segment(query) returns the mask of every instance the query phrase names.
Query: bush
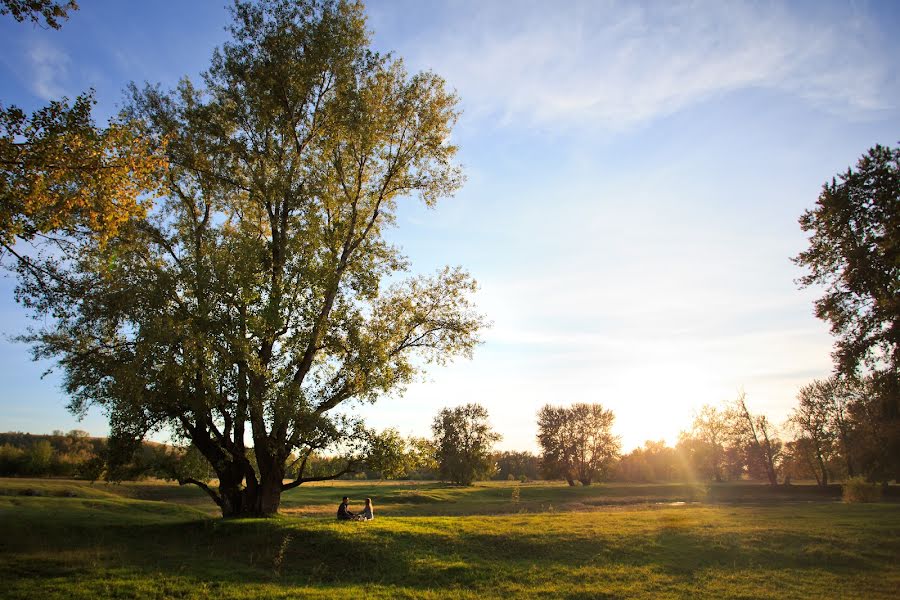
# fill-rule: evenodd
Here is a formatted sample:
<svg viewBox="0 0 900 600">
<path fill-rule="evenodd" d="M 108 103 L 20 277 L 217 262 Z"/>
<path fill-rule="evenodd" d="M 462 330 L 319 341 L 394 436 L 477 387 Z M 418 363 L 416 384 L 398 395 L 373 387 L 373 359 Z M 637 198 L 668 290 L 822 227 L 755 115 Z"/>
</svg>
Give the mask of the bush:
<svg viewBox="0 0 900 600">
<path fill-rule="evenodd" d="M 863 477 L 854 477 L 847 480 L 843 487 L 843 501 L 847 503 L 853 503 L 876 502 L 880 500 L 882 492 L 881 487 L 875 484 L 868 483 Z"/>
</svg>

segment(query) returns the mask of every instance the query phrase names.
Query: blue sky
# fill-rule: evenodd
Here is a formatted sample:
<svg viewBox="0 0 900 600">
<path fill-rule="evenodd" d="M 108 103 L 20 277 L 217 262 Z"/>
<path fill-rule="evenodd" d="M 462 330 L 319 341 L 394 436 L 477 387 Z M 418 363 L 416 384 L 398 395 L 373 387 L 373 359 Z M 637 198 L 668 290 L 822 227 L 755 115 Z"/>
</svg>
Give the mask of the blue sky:
<svg viewBox="0 0 900 600">
<path fill-rule="evenodd" d="M 391 238 L 403 247 L 416 271 L 429 272 L 444 264 L 464 264 L 482 284 L 477 303 L 494 323 L 473 359 L 434 369 L 402 395 L 359 408 L 372 425 L 424 435 L 438 409 L 475 400 L 487 406 L 504 448 L 534 449 L 535 412 L 543 403 L 599 402 L 614 410 L 626 450 L 650 438 L 675 442 L 701 404 L 728 401 L 744 388 L 750 407 L 782 423 L 801 384 L 830 373 L 831 337 L 811 312 L 816 290 L 799 291 L 793 281 L 802 273 L 789 261 L 806 243 L 796 218 L 815 201 L 822 184 L 876 143 L 895 145 L 900 141 L 900 14 L 895 3 L 855 2 L 493 2 L 400 0 L 367 3 L 376 46 L 403 58 L 410 70 L 432 69 L 459 93 L 464 113 L 453 135 L 469 180 L 461 192 L 432 210 L 404 202 Z M 207 66 L 212 49 L 226 39 L 224 2 L 83 2 L 60 32 L 0 20 L 0 100 L 32 109 L 56 97 L 96 87 L 100 120 L 114 112 L 128 81 L 151 81 L 170 88 L 185 74 L 194 78 Z M 26 347 L 0 341 L 0 430 L 44 431 L 75 428 L 106 434 L 104 415 L 92 412 L 81 424 L 66 412 L 56 375 L 39 378 L 48 365 L 30 363 Z M 13 302 L 12 278 L 0 279 L 0 331 L 11 336 L 29 325 L 25 311 Z"/>
</svg>

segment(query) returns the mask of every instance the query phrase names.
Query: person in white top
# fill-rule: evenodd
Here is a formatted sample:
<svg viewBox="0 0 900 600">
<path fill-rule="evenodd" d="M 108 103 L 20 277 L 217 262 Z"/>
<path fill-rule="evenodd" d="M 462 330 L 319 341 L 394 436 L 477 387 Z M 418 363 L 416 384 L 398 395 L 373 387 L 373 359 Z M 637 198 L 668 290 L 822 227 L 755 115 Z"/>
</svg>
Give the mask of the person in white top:
<svg viewBox="0 0 900 600">
<path fill-rule="evenodd" d="M 359 515 L 363 521 L 373 520 L 374 518 L 373 508 L 371 498 L 365 498 L 365 505 L 362 511 Z"/>
</svg>

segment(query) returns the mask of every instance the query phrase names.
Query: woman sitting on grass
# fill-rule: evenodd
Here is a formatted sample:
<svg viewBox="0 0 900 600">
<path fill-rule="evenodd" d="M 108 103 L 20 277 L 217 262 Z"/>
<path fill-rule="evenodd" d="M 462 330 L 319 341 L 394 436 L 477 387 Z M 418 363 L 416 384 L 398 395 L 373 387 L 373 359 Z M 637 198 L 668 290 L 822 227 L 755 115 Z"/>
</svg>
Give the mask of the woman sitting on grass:
<svg viewBox="0 0 900 600">
<path fill-rule="evenodd" d="M 373 508 L 371 498 L 366 497 L 365 501 L 365 505 L 362 512 L 358 515 L 360 519 L 366 521 L 374 519 Z"/>
</svg>

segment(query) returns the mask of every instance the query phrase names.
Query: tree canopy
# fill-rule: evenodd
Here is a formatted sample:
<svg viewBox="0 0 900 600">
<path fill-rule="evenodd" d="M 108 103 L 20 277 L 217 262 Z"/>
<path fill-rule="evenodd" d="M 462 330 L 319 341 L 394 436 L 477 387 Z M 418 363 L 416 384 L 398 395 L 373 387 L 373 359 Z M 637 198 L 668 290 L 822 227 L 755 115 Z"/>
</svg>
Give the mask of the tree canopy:
<svg viewBox="0 0 900 600">
<path fill-rule="evenodd" d="M 185 478 L 205 489 L 227 515 L 277 513 L 281 492 L 308 481 L 336 477 L 360 465 L 370 434 L 346 407 L 401 390 L 426 364 L 472 353 L 484 321 L 469 302 L 476 283 L 462 268 L 444 268 L 431 276 L 399 277 L 408 260 L 383 237 L 400 202 L 416 195 L 429 205 L 454 192 L 463 180 L 449 136 L 457 117 L 456 98 L 435 73 L 407 73 L 400 60 L 371 51 L 362 5 L 354 1 L 236 1 L 230 41 L 215 52 L 201 87 L 184 78 L 174 91 L 132 86 L 125 118 L 142 125 L 153 143 L 167 148 L 166 196 L 148 216 L 134 216 L 105 244 L 86 237 L 64 254 L 44 257 L 40 268 L 20 274 L 20 298 L 50 324 L 29 335 L 37 356 L 58 359 L 76 413 L 96 404 L 108 411 L 113 437 L 135 441 L 154 429 L 170 427 L 191 441 L 215 469 L 219 488 Z M 343 468 L 326 476 L 308 476 L 304 470 L 308 457 L 325 450 L 346 456 Z M 298 461 L 294 480 L 283 482 L 287 461 Z"/>
<path fill-rule="evenodd" d="M 860 158 L 857 165 L 825 184 L 815 206 L 800 217 L 801 229 L 809 234 L 809 247 L 795 258 L 795 262 L 809 270 L 799 281 L 803 286 L 822 285 L 825 293 L 815 304 L 816 316 L 830 323 L 832 332 L 837 337 L 835 355 L 837 370 L 850 378 L 868 371 L 873 372 L 886 400 L 890 399 L 895 418 L 900 416 L 900 264 L 900 149 L 877 145 Z"/>
<path fill-rule="evenodd" d="M 106 128 L 96 127 L 91 114 L 95 101 L 93 90 L 78 96 L 70 106 L 68 98 L 57 100 L 29 115 L 17 106 L 0 107 L 0 258 L 5 254 L 15 256 L 17 268 L 31 270 L 39 268 L 15 248 L 17 241 L 67 243 L 63 238 L 88 234 L 102 242 L 116 233 L 120 225 L 133 216 L 143 214 L 157 192 L 167 164 L 162 151 L 165 140 L 149 141 L 137 123 L 121 118 L 113 119 Z M 63 3 L 46 0 L 0 0 L 0 15 L 8 14 L 20 22 L 27 19 L 39 24 L 42 18 L 48 27 L 58 30 L 70 11 L 79 9 L 73 0 Z"/>
<path fill-rule="evenodd" d="M 459 407 L 442 409 L 434 419 L 432 427 L 436 457 L 439 465 L 440 475 L 444 480 L 463 485 L 471 485 L 475 480 L 491 476 L 493 469 L 492 450 L 493 444 L 501 439 L 500 435 L 492 429 L 488 421 L 488 412 L 482 405 L 471 403 Z"/>
<path fill-rule="evenodd" d="M 544 405 L 538 413 L 538 441 L 542 451 L 542 462 L 548 476 L 565 478 L 570 485 L 574 485 L 576 480 L 586 485 L 607 476 L 620 451 L 620 439 L 612 433 L 612 425 L 615 417 L 612 411 L 604 408 L 599 404 L 576 403 L 570 406 Z"/>
<path fill-rule="evenodd" d="M 49 235 L 69 238 L 87 234 L 103 241 L 114 235 L 129 218 L 143 214 L 159 188 L 167 163 L 162 151 L 164 140 L 151 140 L 134 121 L 115 120 L 102 130 L 95 125 L 91 113 L 94 104 L 93 91 L 80 96 L 71 104 L 64 98 L 27 115 L 15 106 L 0 109 L 0 243 L 7 252 L 18 255 L 13 247 L 17 241 L 47 240 Z"/>
</svg>

